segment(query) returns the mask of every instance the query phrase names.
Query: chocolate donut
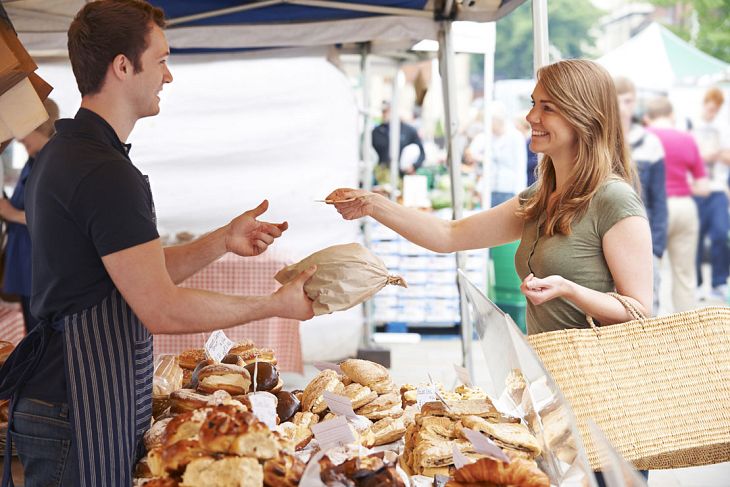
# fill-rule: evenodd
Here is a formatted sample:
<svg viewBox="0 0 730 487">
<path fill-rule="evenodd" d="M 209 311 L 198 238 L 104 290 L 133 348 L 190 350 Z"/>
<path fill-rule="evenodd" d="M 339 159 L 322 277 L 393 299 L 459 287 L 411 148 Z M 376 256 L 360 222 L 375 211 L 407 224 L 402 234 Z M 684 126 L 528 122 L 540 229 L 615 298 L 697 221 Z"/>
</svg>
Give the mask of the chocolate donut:
<svg viewBox="0 0 730 487">
<path fill-rule="evenodd" d="M 221 363 L 236 365 L 241 366 L 245 366 L 246 364 L 244 360 L 238 355 L 230 353 L 221 359 Z"/>
<path fill-rule="evenodd" d="M 278 398 L 277 413 L 281 423 L 291 420 L 294 415 L 301 410 L 301 403 L 293 393 L 286 391 L 280 391 L 274 395 Z"/>
<path fill-rule="evenodd" d="M 256 391 L 269 391 L 276 387 L 279 381 L 279 376 L 278 371 L 275 366 L 267 362 L 258 362 L 249 364 L 244 367 L 248 372 L 251 378 L 252 382 L 249 392 L 253 392 L 253 383 L 256 367 Z"/>
</svg>

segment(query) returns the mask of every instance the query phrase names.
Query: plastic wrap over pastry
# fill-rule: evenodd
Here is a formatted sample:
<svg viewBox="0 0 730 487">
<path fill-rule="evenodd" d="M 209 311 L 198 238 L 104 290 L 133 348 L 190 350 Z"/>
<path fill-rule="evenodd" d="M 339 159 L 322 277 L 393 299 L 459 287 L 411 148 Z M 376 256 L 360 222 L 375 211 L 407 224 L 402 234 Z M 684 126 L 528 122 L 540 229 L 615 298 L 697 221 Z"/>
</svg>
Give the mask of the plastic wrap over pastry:
<svg viewBox="0 0 730 487">
<path fill-rule="evenodd" d="M 390 276 L 382 260 L 360 244 L 352 243 L 328 247 L 313 254 L 296 264 L 291 265 L 278 272 L 275 277 L 278 282 L 285 284 L 313 265 L 317 266 L 316 274 L 304 285 L 305 292 L 314 302 L 313 308 L 316 316 L 348 309 L 367 300 L 387 285 L 396 285 L 407 287 L 405 280 L 401 276 Z"/>
</svg>

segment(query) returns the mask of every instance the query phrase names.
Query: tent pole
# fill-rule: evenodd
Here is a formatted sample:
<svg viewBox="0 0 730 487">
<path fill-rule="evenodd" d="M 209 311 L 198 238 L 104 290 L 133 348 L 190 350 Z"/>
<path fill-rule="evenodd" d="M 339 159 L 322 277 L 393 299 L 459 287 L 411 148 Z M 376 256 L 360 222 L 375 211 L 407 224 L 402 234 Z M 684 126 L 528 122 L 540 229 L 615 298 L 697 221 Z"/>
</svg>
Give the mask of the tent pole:
<svg viewBox="0 0 730 487">
<path fill-rule="evenodd" d="M 373 173 L 373 162 L 370 156 L 371 152 L 372 138 L 370 127 L 371 122 L 370 105 L 370 61 L 369 57 L 370 47 L 370 43 L 366 43 L 362 45 L 361 54 L 360 70 L 361 82 L 362 110 L 362 132 L 360 152 L 363 165 L 363 171 L 361 176 L 363 188 L 368 191 L 372 191 Z"/>
<path fill-rule="evenodd" d="M 453 38 L 451 21 L 443 21 L 439 33 L 439 61 L 443 92 L 447 154 L 447 163 L 450 172 L 453 219 L 458 220 L 463 216 L 463 184 L 461 176 L 461 155 L 457 150 L 455 140 L 459 126 L 456 108 L 456 92 Z M 457 279 L 456 281 L 459 292 L 459 299 L 461 319 L 462 364 L 473 376 L 472 347 L 472 323 L 468 316 L 466 296 Z M 456 261 L 457 271 L 465 268 L 465 253 L 456 251 Z"/>
<path fill-rule="evenodd" d="M 373 171 L 373 162 L 370 156 L 372 139 L 370 127 L 370 62 L 369 57 L 370 43 L 363 43 L 361 50 L 360 67 L 362 106 L 362 115 L 361 119 L 362 129 L 361 145 L 360 149 L 362 165 L 361 182 L 363 188 L 367 191 L 372 191 Z M 367 300 L 363 305 L 364 325 L 362 336 L 361 346 L 366 349 L 371 347 L 373 342 L 374 318 L 373 300 Z M 371 229 L 370 222 L 367 218 L 362 221 L 363 240 L 366 248 L 371 248 Z"/>
<path fill-rule="evenodd" d="M 493 141 L 492 125 L 494 80 L 494 68 L 496 45 L 496 22 L 485 23 L 485 29 L 487 33 L 486 40 L 486 48 L 484 54 L 484 72 L 483 107 L 483 122 L 485 142 L 482 164 L 484 177 L 483 176 L 482 199 L 482 209 L 489 209 L 492 205 L 491 194 L 493 190 L 490 175 L 492 171 Z M 486 264 L 485 280 L 482 284 L 487 291 L 490 278 L 490 249 L 486 249 Z"/>
<path fill-rule="evenodd" d="M 391 187 L 390 200 L 397 201 L 397 194 L 399 178 L 400 142 L 400 123 L 399 100 L 401 80 L 403 76 L 401 69 L 401 63 L 397 62 L 396 69 L 393 78 L 392 92 L 390 104 L 389 137 L 390 178 Z"/>
<path fill-rule="evenodd" d="M 533 30 L 534 47 L 533 52 L 534 73 L 543 66 L 549 64 L 549 47 L 548 24 L 548 15 L 547 0 L 532 0 Z"/>
</svg>

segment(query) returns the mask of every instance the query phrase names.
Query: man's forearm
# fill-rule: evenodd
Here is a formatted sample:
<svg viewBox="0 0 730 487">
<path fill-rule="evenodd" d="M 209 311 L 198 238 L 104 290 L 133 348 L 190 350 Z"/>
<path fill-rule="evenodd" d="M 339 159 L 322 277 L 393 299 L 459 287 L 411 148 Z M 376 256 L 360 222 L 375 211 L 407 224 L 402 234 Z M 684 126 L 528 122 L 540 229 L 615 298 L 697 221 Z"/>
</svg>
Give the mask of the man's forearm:
<svg viewBox="0 0 730 487">
<path fill-rule="evenodd" d="M 173 292 L 166 296 L 163 303 L 157 303 L 157 312 L 153 312 L 145 317 L 148 321 L 144 323 L 153 334 L 171 334 L 205 332 L 227 328 L 254 321 L 280 315 L 284 311 L 278 308 L 280 301 L 275 299 L 274 295 L 256 296 L 240 296 L 226 295 L 198 289 L 176 288 Z"/>
<path fill-rule="evenodd" d="M 164 248 L 165 262 L 167 270 L 173 282 L 178 284 L 219 258 L 226 253 L 225 235 L 227 226 L 224 226 L 199 238 L 194 241 L 189 243 L 171 246 Z"/>
</svg>

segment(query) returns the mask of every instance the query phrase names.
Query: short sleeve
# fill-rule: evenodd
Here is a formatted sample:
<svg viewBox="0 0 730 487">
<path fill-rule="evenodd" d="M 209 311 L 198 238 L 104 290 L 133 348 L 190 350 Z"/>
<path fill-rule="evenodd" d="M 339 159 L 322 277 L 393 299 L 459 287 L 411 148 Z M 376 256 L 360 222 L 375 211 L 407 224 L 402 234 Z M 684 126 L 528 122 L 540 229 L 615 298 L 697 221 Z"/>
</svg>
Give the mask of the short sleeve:
<svg viewBox="0 0 730 487">
<path fill-rule="evenodd" d="M 635 216 L 640 216 L 647 219 L 645 207 L 639 196 L 630 185 L 623 181 L 616 180 L 606 183 L 599 191 L 596 195 L 594 202 L 596 204 L 597 228 L 598 233 L 601 238 L 618 222 L 628 217 Z"/>
<path fill-rule="evenodd" d="M 101 164 L 84 178 L 77 189 L 71 202 L 71 212 L 75 217 L 77 223 L 92 241 L 99 255 L 103 256 L 153 240 L 159 237 L 156 226 L 152 196 L 148 185 L 144 177 L 131 163 L 124 161 L 110 161 Z"/>
</svg>

